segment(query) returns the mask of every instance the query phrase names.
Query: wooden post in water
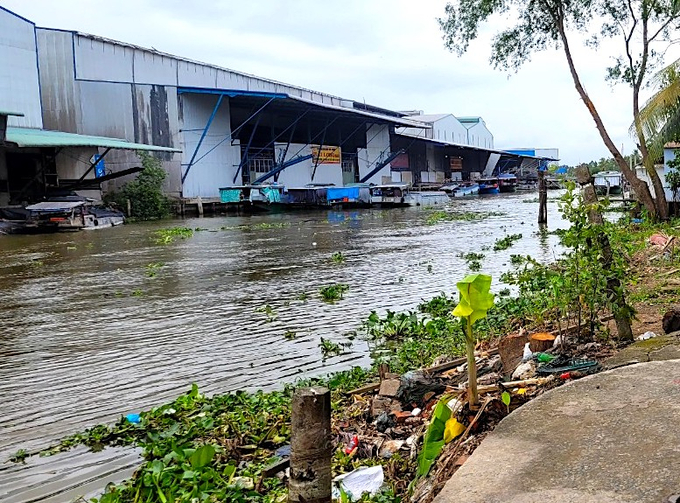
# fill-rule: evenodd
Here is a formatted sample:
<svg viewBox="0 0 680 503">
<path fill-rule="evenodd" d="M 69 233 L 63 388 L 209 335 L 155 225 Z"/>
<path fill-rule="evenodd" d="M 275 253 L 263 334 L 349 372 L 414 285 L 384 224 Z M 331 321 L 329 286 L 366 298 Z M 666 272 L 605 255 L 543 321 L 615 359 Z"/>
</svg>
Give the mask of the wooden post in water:
<svg viewBox="0 0 680 503">
<path fill-rule="evenodd" d="M 130 218 L 132 209 L 131 208 L 131 203 L 130 199 L 126 199 L 126 205 L 127 217 Z"/>
<path fill-rule="evenodd" d="M 318 387 L 296 389 L 292 398 L 291 443 L 289 493 L 289 503 L 331 503 L 331 450 L 330 425 L 331 410 L 330 391 L 326 388 Z"/>
<path fill-rule="evenodd" d="M 538 169 L 539 206 L 538 221 L 539 224 L 547 224 L 547 183 L 545 177 L 545 171 Z"/>
<path fill-rule="evenodd" d="M 614 277 L 607 277 L 607 294 L 614 301 L 615 307 L 614 319 L 616 323 L 619 339 L 632 341 L 633 337 L 630 319 L 630 309 L 626 302 L 625 297 L 619 279 Z M 589 170 L 586 166 L 582 166 L 575 169 L 576 180 L 582 186 L 583 200 L 584 204 L 589 206 L 597 204 L 598 200 Z M 613 260 L 613 254 L 607 234 L 600 234 L 599 239 L 602 252 L 602 265 L 606 272 L 610 271 Z M 589 211 L 589 221 L 594 224 L 601 225 L 605 222 L 601 213 L 594 208 Z"/>
</svg>

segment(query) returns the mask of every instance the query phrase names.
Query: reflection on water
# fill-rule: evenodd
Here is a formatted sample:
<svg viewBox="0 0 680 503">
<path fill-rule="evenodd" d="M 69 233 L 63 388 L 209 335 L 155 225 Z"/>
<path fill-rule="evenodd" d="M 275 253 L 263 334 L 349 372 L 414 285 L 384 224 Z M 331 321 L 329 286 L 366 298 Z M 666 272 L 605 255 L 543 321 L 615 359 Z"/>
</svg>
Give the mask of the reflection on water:
<svg viewBox="0 0 680 503">
<path fill-rule="evenodd" d="M 442 291 L 452 292 L 456 281 L 468 272 L 460 253 L 479 252 L 507 233 L 522 233 L 524 238 L 506 251 L 486 253 L 482 269 L 496 278 L 509 267 L 510 254 L 529 254 L 542 261 L 554 260 L 556 236 L 538 230 L 536 203 L 523 203 L 524 194 L 454 201 L 457 210 L 503 212 L 486 220 L 425 224 L 427 211 L 420 209 L 338 211 L 214 218 L 132 225 L 95 232 L 33 236 L 15 236 L 0 238 L 0 310 L 3 314 L 0 335 L 0 401 L 7 405 L 0 420 L 0 460 L 21 448 L 36 449 L 77 430 L 158 404 L 185 391 L 193 381 L 209 393 L 245 388 L 273 388 L 286 381 L 369 363 L 366 345 L 358 341 L 346 354 L 322 362 L 318 344 L 320 336 L 339 341 L 373 310 L 406 310 Z M 89 482 L 68 496 L 102 488 L 101 477 L 134 463 L 135 454 L 104 451 L 97 460 L 79 451 L 53 459 L 31 460 L 26 467 L 0 465 L 0 500 L 33 501 L 55 493 L 54 501 L 64 501 L 63 489 Z M 159 246 L 152 238 L 154 230 L 175 225 L 206 228 L 190 238 Z M 350 284 L 344 299 L 335 304 L 323 303 L 318 288 L 333 283 Z M 561 224 L 555 203 L 549 203 L 550 229 Z M 340 250 L 347 260 L 336 265 L 330 257 Z M 298 334 L 293 341 L 282 336 L 288 329 Z M 266 304 L 274 311 L 269 316 L 260 308 Z M 309 294 L 306 301 L 298 300 L 303 292 Z"/>
</svg>

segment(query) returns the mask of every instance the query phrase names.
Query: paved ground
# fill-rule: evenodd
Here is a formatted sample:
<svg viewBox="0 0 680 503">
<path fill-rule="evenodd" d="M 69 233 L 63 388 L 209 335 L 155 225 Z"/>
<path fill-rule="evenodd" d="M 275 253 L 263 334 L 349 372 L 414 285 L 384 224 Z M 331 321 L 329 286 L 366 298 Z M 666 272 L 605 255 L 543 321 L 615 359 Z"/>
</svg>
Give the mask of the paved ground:
<svg viewBox="0 0 680 503">
<path fill-rule="evenodd" d="M 680 360 L 647 362 L 621 367 L 579 380 L 551 391 L 522 407 L 503 420 L 445 486 L 434 503 L 661 503 L 674 494 L 680 494 Z M 657 349 L 645 353 L 647 360 L 656 358 Z M 658 358 L 670 356 L 671 348 L 659 353 Z M 669 344 L 662 344 L 661 349 L 678 344 L 671 340 Z"/>
</svg>

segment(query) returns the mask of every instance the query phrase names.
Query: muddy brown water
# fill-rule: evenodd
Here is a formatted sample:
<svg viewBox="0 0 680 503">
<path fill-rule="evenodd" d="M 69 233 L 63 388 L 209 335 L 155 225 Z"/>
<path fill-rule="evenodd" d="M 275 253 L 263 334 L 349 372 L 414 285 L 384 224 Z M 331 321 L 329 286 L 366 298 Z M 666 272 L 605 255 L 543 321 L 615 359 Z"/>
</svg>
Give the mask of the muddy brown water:
<svg viewBox="0 0 680 503">
<path fill-rule="evenodd" d="M 132 225 L 99 231 L 49 235 L 0 237 L 0 403 L 0 502 L 70 501 L 80 495 L 97 495 L 108 481 L 118 481 L 129 474 L 139 461 L 137 452 L 130 449 L 110 449 L 94 454 L 83 448 L 48 458 L 33 456 L 23 466 L 3 462 L 18 449 L 38 450 L 73 432 L 172 400 L 196 382 L 205 393 L 257 388 L 272 389 L 300 377 L 318 375 L 370 363 L 366 345 L 358 340 L 345 354 L 323 361 L 318 344 L 321 337 L 345 342 L 345 333 L 358 327 L 371 311 L 406 310 L 443 291 L 451 293 L 468 270 L 459 253 L 479 252 L 506 234 L 523 233 L 523 239 L 504 252 L 486 251 L 482 270 L 493 275 L 495 291 L 504 287 L 497 280 L 510 266 L 510 254 L 529 254 L 542 261 L 552 261 L 558 252 L 556 236 L 537 233 L 535 194 L 514 194 L 452 201 L 455 210 L 503 213 L 478 221 L 445 221 L 427 226 L 428 210 L 416 208 L 219 217 Z M 181 225 L 207 229 L 165 245 L 155 244 L 153 236 L 158 229 Z M 342 282 L 351 286 L 344 299 L 332 305 L 320 301 L 319 287 Z M 549 202 L 549 230 L 563 225 L 555 202 Z M 346 256 L 345 264 L 334 264 L 330 255 L 339 251 Z M 275 317 L 271 322 L 259 308 L 269 304 Z M 289 330 L 297 333 L 295 340 L 286 340 L 284 333 Z M 306 301 L 297 300 L 302 292 L 309 294 Z"/>
</svg>

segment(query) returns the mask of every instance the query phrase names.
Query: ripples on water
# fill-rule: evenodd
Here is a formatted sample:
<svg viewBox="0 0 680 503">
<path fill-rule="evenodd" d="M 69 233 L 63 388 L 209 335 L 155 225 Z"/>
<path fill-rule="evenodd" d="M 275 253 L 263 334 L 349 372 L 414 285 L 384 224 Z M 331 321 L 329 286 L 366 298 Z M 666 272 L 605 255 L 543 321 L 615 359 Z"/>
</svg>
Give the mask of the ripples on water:
<svg viewBox="0 0 680 503">
<path fill-rule="evenodd" d="M 469 272 L 459 253 L 478 252 L 506 234 L 523 233 L 524 239 L 502 252 L 486 251 L 482 271 L 493 275 L 496 281 L 509 267 L 510 254 L 529 254 L 542 261 L 554 260 L 557 238 L 537 236 L 537 204 L 521 202 L 534 193 L 454 201 L 455 210 L 504 213 L 481 221 L 444 222 L 426 226 L 426 210 L 414 208 L 210 218 L 134 225 L 94 232 L 0 238 L 0 400 L 4 405 L 0 423 L 0 461 L 20 448 L 39 449 L 68 434 L 172 399 L 196 382 L 204 392 L 212 393 L 244 388 L 275 388 L 285 381 L 371 363 L 365 343 L 357 342 L 347 353 L 323 362 L 318 345 L 320 337 L 341 341 L 344 333 L 357 328 L 371 311 L 406 310 L 443 291 L 453 292 L 456 281 Z M 0 501 L 65 501 L 78 495 L 101 490 L 106 480 L 122 478 L 137 461 L 136 453 L 111 449 L 95 455 L 81 449 L 51 458 L 31 458 L 26 466 L 0 465 Z M 157 246 L 151 236 L 156 229 L 177 225 L 206 228 L 191 238 Z M 340 282 L 351 285 L 344 299 L 333 305 L 320 301 L 319 287 Z M 549 203 L 550 229 L 562 225 L 555 203 Z M 273 322 L 256 310 L 268 303 L 277 315 Z M 262 222 L 291 224 L 282 228 L 259 229 L 252 226 Z M 330 257 L 339 250 L 347 257 L 344 264 L 334 264 Z M 164 263 L 153 278 L 147 274 L 147 264 Z M 282 337 L 288 329 L 297 333 L 295 341 Z M 303 291 L 310 295 L 306 302 L 296 300 Z M 250 228 L 220 230 L 242 224 Z"/>
</svg>

